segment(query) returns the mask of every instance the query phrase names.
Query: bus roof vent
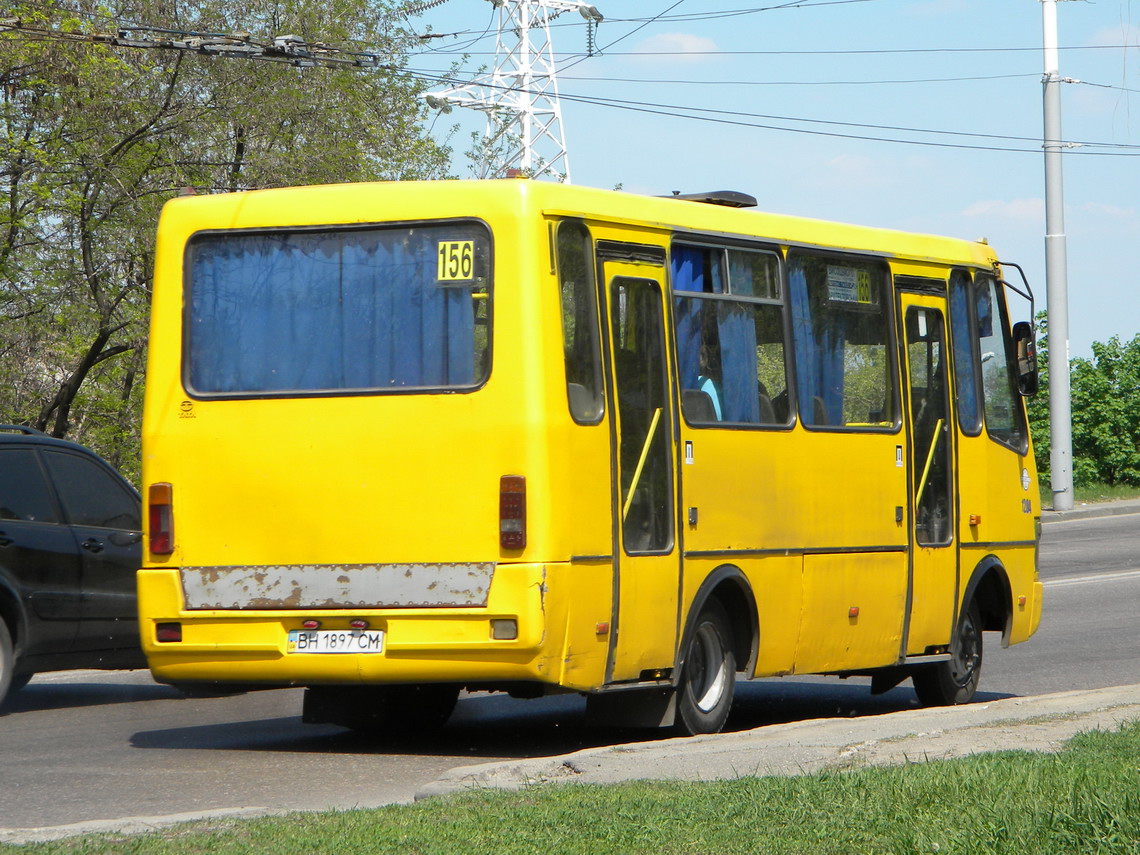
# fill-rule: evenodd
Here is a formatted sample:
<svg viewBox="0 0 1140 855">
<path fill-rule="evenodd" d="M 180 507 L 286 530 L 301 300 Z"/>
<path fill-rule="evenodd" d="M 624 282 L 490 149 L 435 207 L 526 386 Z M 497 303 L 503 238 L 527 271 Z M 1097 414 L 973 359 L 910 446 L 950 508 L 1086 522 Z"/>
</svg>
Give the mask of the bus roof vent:
<svg viewBox="0 0 1140 855">
<path fill-rule="evenodd" d="M 756 207 L 758 203 L 756 197 L 738 191 L 723 190 L 698 193 L 683 194 L 675 190 L 670 198 L 724 206 L 735 208 Z"/>
</svg>

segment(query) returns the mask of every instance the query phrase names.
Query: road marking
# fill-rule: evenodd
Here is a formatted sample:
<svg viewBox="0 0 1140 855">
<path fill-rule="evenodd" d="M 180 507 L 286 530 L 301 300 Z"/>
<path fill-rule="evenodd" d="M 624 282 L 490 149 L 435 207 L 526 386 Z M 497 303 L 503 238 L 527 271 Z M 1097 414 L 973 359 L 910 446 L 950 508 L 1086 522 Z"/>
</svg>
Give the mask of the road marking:
<svg viewBox="0 0 1140 855">
<path fill-rule="evenodd" d="M 1121 513 L 1107 513 L 1092 515 L 1088 515 L 1080 513 L 1081 508 L 1077 508 L 1072 511 L 1055 512 L 1053 516 L 1042 516 L 1042 524 L 1051 525 L 1064 523 L 1118 520 L 1122 517 L 1137 516 L 1140 512 L 1132 511 Z M 1066 514 L 1073 514 L 1067 518 Z"/>
<path fill-rule="evenodd" d="M 1042 584 L 1046 587 L 1060 587 L 1095 583 L 1119 581 L 1119 580 L 1140 578 L 1140 569 L 1106 573 L 1089 575 L 1061 577 L 1054 579 L 1044 580 Z"/>
</svg>

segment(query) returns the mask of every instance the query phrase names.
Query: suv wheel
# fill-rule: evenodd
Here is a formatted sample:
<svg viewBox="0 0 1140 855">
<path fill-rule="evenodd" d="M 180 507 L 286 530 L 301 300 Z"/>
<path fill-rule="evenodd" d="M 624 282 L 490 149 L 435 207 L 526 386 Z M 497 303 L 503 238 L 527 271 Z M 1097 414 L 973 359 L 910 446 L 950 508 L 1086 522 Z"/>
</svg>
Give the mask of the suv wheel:
<svg viewBox="0 0 1140 855">
<path fill-rule="evenodd" d="M 6 623 L 0 619 L 0 706 L 2 706 L 7 695 L 14 682 L 14 668 L 15 664 L 13 644 Z"/>
</svg>

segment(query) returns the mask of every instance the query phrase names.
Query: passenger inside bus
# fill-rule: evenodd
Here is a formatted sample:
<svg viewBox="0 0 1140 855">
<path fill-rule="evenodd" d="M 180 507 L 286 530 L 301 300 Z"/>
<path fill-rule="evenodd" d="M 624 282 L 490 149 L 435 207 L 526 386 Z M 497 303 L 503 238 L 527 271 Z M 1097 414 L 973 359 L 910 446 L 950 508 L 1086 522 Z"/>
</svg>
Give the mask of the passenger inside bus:
<svg viewBox="0 0 1140 855">
<path fill-rule="evenodd" d="M 710 343 L 700 345 L 700 354 L 699 358 L 700 368 L 697 381 L 699 391 L 708 397 L 712 410 L 712 420 L 721 421 L 722 417 L 720 386 L 720 370 L 719 347 Z"/>
</svg>

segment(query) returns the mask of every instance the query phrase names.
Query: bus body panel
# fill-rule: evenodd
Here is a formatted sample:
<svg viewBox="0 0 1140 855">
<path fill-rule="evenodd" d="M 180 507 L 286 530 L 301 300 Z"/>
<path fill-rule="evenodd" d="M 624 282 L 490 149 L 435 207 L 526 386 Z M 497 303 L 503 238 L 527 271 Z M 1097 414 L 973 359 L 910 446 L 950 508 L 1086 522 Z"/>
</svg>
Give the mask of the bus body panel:
<svg viewBox="0 0 1140 855">
<path fill-rule="evenodd" d="M 859 671 L 890 666 L 947 644 L 974 567 L 994 555 L 1010 581 L 1010 643 L 1030 637 L 1041 616 L 1034 523 L 1041 516 L 1031 457 L 954 427 L 956 511 L 950 576 L 922 558 L 911 537 L 910 442 L 900 397 L 895 421 L 821 430 L 794 416 L 785 425 L 701 427 L 687 422 L 679 405 L 670 257 L 673 241 L 756 245 L 785 259 L 790 251 L 879 260 L 888 274 L 947 278 L 950 270 L 991 271 L 996 257 L 984 244 L 525 181 L 343 185 L 181 199 L 167 204 L 160 224 L 144 427 L 144 483 L 173 485 L 174 552 L 147 555 L 138 581 L 144 646 L 157 679 L 169 682 L 228 682 L 285 685 L 430 682 L 482 685 L 538 682 L 591 693 L 621 682 L 676 680 L 682 634 L 706 578 L 722 567 L 738 568 L 754 594 L 758 635 L 751 675 Z M 203 395 L 184 384 L 184 255 L 197 234 L 455 221 L 485 224 L 492 246 L 488 376 L 474 387 L 444 391 L 252 396 Z M 605 405 L 597 420 L 574 419 L 568 405 L 554 233 L 567 218 L 583 223 L 592 240 L 653 248 L 664 260 L 597 264 L 600 328 L 613 322 L 614 279 L 652 281 L 659 287 L 670 400 L 662 410 L 671 446 L 673 538 L 667 549 L 632 553 L 623 539 L 622 471 L 613 355 L 605 365 Z M 382 654 L 309 655 L 288 652 L 288 633 L 309 619 L 334 630 L 354 617 L 385 633 Z M 500 478 L 525 477 L 526 545 L 508 550 L 500 544 Z M 181 624 L 183 642 L 158 642 L 155 629 L 164 622 Z M 495 638 L 492 620 L 517 620 L 517 637 Z"/>
<path fill-rule="evenodd" d="M 898 553 L 840 553 L 805 555 L 803 561 L 805 583 L 803 617 L 795 667 L 795 673 L 826 673 L 878 666 L 897 660 L 905 609 L 906 579 L 905 555 Z"/>
</svg>

